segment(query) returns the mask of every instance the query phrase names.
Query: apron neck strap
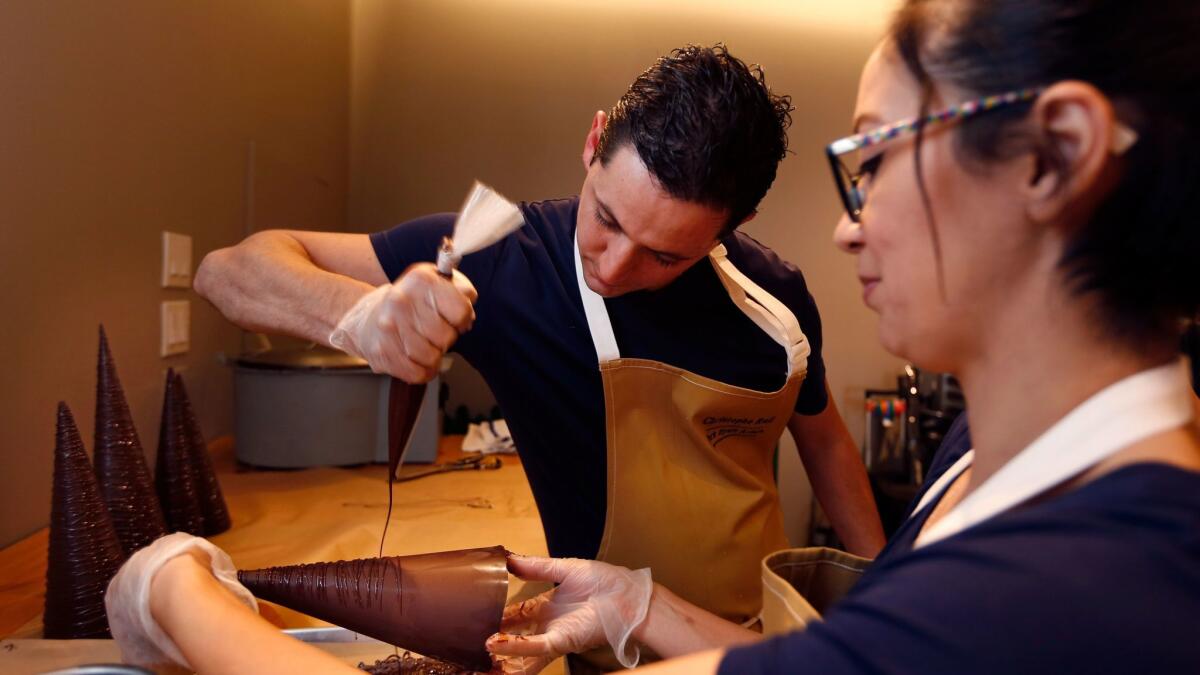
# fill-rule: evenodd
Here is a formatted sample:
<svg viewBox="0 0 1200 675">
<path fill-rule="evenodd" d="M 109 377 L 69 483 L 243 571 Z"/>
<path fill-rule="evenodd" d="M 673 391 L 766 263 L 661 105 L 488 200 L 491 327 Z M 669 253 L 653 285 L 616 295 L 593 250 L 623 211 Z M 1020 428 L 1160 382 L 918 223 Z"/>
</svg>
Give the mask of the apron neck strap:
<svg viewBox="0 0 1200 675">
<path fill-rule="evenodd" d="M 582 263 L 578 243 L 578 226 L 574 236 L 574 257 L 577 282 L 589 330 L 596 350 L 599 364 L 603 364 L 620 358 L 619 350 L 603 298 L 587 286 L 583 274 Z"/>
<path fill-rule="evenodd" d="M 735 305 L 775 341 L 784 348 L 788 359 L 788 378 L 806 373 L 807 361 L 811 348 L 794 314 L 780 301 L 768 293 L 736 268 L 728 258 L 725 246 L 719 243 L 709 254 L 709 260 Z"/>
<path fill-rule="evenodd" d="M 1048 429 L 938 521 L 921 533 L 914 544 L 915 549 L 939 541 L 1012 508 L 1079 474 L 1133 444 L 1156 434 L 1189 424 L 1195 414 L 1186 363 L 1181 360 L 1140 372 L 1116 382 L 1085 401 Z M 971 461 L 974 452 L 964 456 L 947 475 L 959 475 Z M 933 487 L 944 490 L 951 480 L 939 480 Z M 927 495 L 917 509 L 924 507 L 933 498 Z"/>
<path fill-rule="evenodd" d="M 710 253 L 708 258 L 734 304 L 775 341 L 786 349 L 788 361 L 788 379 L 805 374 L 810 347 L 794 314 L 781 302 L 769 294 L 738 270 L 727 257 L 724 245 L 718 244 Z M 600 365 L 621 357 L 603 297 L 587 286 L 583 275 L 582 262 L 578 244 L 578 227 L 574 235 L 574 257 L 577 282 L 588 326 Z"/>
</svg>

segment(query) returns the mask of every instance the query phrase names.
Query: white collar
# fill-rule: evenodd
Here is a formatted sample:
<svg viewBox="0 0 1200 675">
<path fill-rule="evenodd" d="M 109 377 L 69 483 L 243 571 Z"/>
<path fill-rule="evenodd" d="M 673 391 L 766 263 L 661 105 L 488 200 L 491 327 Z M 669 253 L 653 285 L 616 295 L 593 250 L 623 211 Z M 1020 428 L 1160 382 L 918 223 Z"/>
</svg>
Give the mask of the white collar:
<svg viewBox="0 0 1200 675">
<path fill-rule="evenodd" d="M 914 544 L 914 549 L 949 537 L 1022 503 L 1075 476 L 1130 445 L 1155 434 L 1188 424 L 1194 417 L 1193 394 L 1189 385 L 1187 364 L 1181 360 L 1140 372 L 1116 382 L 1082 403 L 1048 429 L 948 513 L 918 536 Z M 915 510 L 914 515 L 939 496 L 952 481 L 971 464 L 974 454 L 973 450 L 965 455 L 933 485 Z"/>
</svg>

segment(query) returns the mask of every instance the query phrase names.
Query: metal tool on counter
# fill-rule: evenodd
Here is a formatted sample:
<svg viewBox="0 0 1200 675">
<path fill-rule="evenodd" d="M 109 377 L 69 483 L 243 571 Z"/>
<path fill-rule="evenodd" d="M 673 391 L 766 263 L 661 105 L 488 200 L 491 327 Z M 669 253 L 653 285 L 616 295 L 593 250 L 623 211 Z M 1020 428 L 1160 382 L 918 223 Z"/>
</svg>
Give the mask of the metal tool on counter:
<svg viewBox="0 0 1200 675">
<path fill-rule="evenodd" d="M 451 277 L 463 256 L 490 246 L 520 227 L 524 221 L 519 208 L 489 187 L 477 181 L 473 185 L 456 220 L 452 236 L 444 238 L 437 259 L 437 269 L 442 276 Z M 410 437 L 425 390 L 426 384 L 410 384 L 393 377 L 389 392 L 388 440 L 389 452 L 389 477 L 395 477 Z"/>
<path fill-rule="evenodd" d="M 502 462 L 500 457 L 493 455 L 480 455 L 478 456 L 468 457 L 445 464 L 436 465 L 420 471 L 396 477 L 394 482 L 405 482 L 438 474 L 466 470 L 492 470 L 501 468 Z"/>
</svg>

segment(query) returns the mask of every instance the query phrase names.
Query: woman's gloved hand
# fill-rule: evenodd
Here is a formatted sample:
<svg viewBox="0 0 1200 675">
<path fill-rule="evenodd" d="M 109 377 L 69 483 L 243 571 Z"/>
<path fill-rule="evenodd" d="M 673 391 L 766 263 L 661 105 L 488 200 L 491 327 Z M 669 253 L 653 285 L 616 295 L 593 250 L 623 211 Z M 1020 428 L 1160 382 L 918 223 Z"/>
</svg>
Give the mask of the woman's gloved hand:
<svg viewBox="0 0 1200 675">
<path fill-rule="evenodd" d="M 209 569 L 214 577 L 239 600 L 257 612 L 256 598 L 237 580 L 236 570 L 229 556 L 209 541 L 183 532 L 177 532 L 163 537 L 134 553 L 113 578 L 107 589 L 105 603 L 110 629 L 126 663 L 144 666 L 172 663 L 189 668 L 191 667 L 174 642 L 162 629 L 151 614 L 151 587 L 156 573 L 169 561 L 183 555 L 190 555 Z"/>
<path fill-rule="evenodd" d="M 339 321 L 328 340 L 332 346 L 366 360 L 374 372 L 388 374 L 413 384 L 427 382 L 437 375 L 441 359 L 462 333 L 470 329 L 475 316 L 473 306 L 478 294 L 469 279 L 456 269 L 450 279 L 440 275 L 432 264 L 421 263 L 411 266 L 395 283 L 383 285 L 365 294 Z"/>
<path fill-rule="evenodd" d="M 621 663 L 627 667 L 635 667 L 641 653 L 631 634 L 646 618 L 654 585 L 648 568 L 635 571 L 601 562 L 588 560 L 527 557 L 513 555 L 508 560 L 509 570 L 521 579 L 556 582 L 556 588 L 528 600 L 506 607 L 499 632 L 488 639 L 487 649 L 500 658 L 506 672 L 536 673 L 552 660 L 565 654 L 579 652 L 607 644 L 611 645 Z"/>
</svg>

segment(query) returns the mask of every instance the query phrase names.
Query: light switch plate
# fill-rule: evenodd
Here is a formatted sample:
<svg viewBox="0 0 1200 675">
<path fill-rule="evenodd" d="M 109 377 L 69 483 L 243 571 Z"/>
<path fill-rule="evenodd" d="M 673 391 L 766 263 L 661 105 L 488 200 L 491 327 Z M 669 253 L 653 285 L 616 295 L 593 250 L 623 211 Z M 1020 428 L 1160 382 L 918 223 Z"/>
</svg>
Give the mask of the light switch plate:
<svg viewBox="0 0 1200 675">
<path fill-rule="evenodd" d="M 190 301 L 183 300 L 165 301 L 161 303 L 161 356 L 165 357 L 188 352 L 190 345 Z"/>
<path fill-rule="evenodd" d="M 192 275 L 192 237 L 185 235 L 164 231 L 162 232 L 163 248 L 162 287 L 167 288 L 190 288 Z"/>
</svg>

